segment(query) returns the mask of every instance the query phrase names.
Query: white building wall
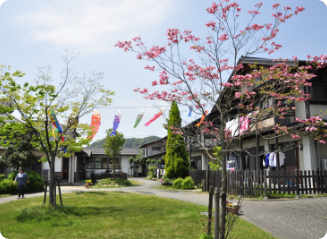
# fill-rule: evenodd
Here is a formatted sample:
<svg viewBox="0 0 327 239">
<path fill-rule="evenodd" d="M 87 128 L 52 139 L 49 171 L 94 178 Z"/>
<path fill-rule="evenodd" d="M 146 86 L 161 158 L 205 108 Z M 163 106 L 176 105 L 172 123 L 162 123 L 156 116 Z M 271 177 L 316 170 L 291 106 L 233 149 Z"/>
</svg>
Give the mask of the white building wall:
<svg viewBox="0 0 327 239">
<path fill-rule="evenodd" d="M 55 172 L 61 172 L 62 170 L 62 158 L 60 158 L 56 157 L 55 160 Z"/>
<path fill-rule="evenodd" d="M 319 151 L 320 158 L 321 162 L 325 159 L 327 160 L 327 146 L 320 143 L 318 143 Z M 324 167 L 321 168 L 324 169 Z M 327 170 L 326 168 L 325 170 Z"/>
<path fill-rule="evenodd" d="M 327 105 L 320 105 L 310 104 L 310 115 L 311 117 L 314 116 L 323 114 L 327 109 Z"/>
<path fill-rule="evenodd" d="M 130 165 L 128 161 L 128 160 L 130 156 L 122 156 L 121 161 L 121 169 L 123 172 L 129 174 L 127 175 L 131 175 Z"/>
<path fill-rule="evenodd" d="M 304 164 L 304 168 L 299 168 L 302 170 L 315 170 L 318 168 L 317 161 L 315 146 L 313 137 L 306 135 L 308 136 L 303 136 L 302 140 L 303 144 L 303 148 Z"/>
<path fill-rule="evenodd" d="M 306 118 L 305 103 L 304 101 L 302 102 L 296 102 L 295 105 L 296 109 L 295 110 L 295 118 L 298 118 L 303 120 L 307 119 Z"/>
<path fill-rule="evenodd" d="M 304 157 L 303 148 L 302 150 L 298 149 L 299 163 L 299 169 L 302 170 L 303 170 L 305 166 L 304 165 Z M 299 140 L 298 145 L 302 144 L 303 146 L 303 141 L 300 141 Z"/>
<path fill-rule="evenodd" d="M 50 170 L 50 167 L 48 162 L 43 162 L 43 169 L 46 170 Z"/>
</svg>

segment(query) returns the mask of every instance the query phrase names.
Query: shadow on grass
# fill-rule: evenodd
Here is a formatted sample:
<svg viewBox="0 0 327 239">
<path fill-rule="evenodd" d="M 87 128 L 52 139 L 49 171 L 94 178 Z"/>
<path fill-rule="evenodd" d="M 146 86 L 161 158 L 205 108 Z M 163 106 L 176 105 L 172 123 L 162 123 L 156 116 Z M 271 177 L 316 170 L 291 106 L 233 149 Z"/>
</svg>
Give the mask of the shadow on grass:
<svg viewBox="0 0 327 239">
<path fill-rule="evenodd" d="M 15 220 L 22 223 L 35 222 L 49 221 L 54 220 L 54 227 L 56 223 L 57 224 L 63 227 L 62 223 L 57 223 L 63 220 L 67 219 L 68 216 L 87 217 L 106 214 L 107 215 L 111 215 L 114 213 L 120 212 L 123 210 L 116 207 L 84 207 L 70 206 L 60 207 L 58 204 L 56 209 L 49 205 L 40 205 L 38 206 L 34 206 L 29 208 L 25 208 L 20 211 L 16 217 L 15 215 Z"/>
</svg>

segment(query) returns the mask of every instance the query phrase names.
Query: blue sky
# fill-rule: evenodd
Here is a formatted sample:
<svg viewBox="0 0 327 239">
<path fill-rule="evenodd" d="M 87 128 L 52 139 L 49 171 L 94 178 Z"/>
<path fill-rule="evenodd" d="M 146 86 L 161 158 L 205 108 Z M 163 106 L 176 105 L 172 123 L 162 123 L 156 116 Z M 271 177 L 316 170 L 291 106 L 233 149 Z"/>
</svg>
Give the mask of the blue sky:
<svg viewBox="0 0 327 239">
<path fill-rule="evenodd" d="M 156 45 L 163 46 L 167 43 L 165 34 L 168 28 L 177 28 L 181 30 L 192 30 L 194 35 L 204 38 L 209 31 L 205 24 L 213 19 L 206 11 L 213 1 L 203 0 L 199 1 L 193 0 L 91 0 L 8 0 L 0 7 L 0 30 L 1 34 L 0 55 L 0 64 L 11 65 L 13 70 L 19 70 L 27 74 L 22 81 L 31 81 L 36 77 L 37 67 L 51 65 L 53 70 L 53 83 L 59 83 L 59 74 L 63 67 L 60 56 L 65 50 L 69 49 L 80 52 L 80 56 L 74 61 L 74 68 L 81 73 L 87 73 L 91 71 L 104 72 L 103 84 L 108 88 L 116 92 L 111 107 L 99 109 L 103 121 L 95 140 L 105 137 L 105 130 L 111 127 L 114 116 L 118 110 L 122 109 L 122 117 L 119 129 L 127 137 L 143 137 L 152 135 L 165 136 L 166 132 L 162 127 L 165 119 L 161 118 L 147 127 L 142 126 L 159 110 L 155 107 L 165 105 L 163 102 L 144 100 L 140 94 L 132 92 L 135 87 L 142 87 L 151 88 L 151 82 L 158 79 L 159 72 L 150 72 L 143 69 L 147 62 L 136 60 L 136 55 L 132 53 L 126 53 L 120 49 L 113 47 L 117 41 L 129 40 L 133 37 L 140 36 L 148 46 Z M 306 59 L 307 54 L 316 55 L 327 54 L 326 42 L 327 38 L 326 24 L 327 20 L 327 9 L 325 4 L 318 0 L 282 0 L 282 6 L 291 6 L 294 10 L 296 6 L 302 6 L 307 9 L 300 14 L 291 18 L 287 23 L 279 27 L 280 32 L 275 41 L 283 46 L 280 50 L 271 55 L 263 54 L 256 56 L 276 58 L 280 57 L 289 58 L 296 54 L 300 59 Z M 256 23 L 260 24 L 272 22 L 272 6 L 276 1 L 265 0 Z M 249 16 L 245 13 L 253 8 L 258 1 L 238 1 L 243 11 L 242 20 L 246 21 Z M 143 120 L 138 128 L 132 130 L 137 115 L 143 106 L 147 106 Z M 181 108 L 182 117 L 186 122 L 195 118 L 187 118 L 187 108 Z M 82 122 L 87 123 L 91 121 L 91 115 L 83 117 Z M 185 50 L 184 55 L 193 54 Z"/>
</svg>

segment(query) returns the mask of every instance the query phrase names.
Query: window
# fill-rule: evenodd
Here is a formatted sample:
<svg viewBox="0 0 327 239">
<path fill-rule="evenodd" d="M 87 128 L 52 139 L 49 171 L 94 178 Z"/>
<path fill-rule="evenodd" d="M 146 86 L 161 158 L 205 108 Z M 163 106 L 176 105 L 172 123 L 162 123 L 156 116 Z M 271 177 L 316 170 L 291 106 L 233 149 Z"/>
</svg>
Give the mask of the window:
<svg viewBox="0 0 327 239">
<path fill-rule="evenodd" d="M 311 79 L 310 82 L 312 82 L 312 86 L 307 88 L 309 89 L 309 94 L 311 94 L 311 99 L 314 100 L 326 100 L 327 98 L 327 75 L 319 75 L 316 77 Z"/>
<path fill-rule="evenodd" d="M 88 164 L 86 164 L 86 168 L 89 169 L 107 169 L 107 159 L 109 158 L 104 158 L 99 157 L 91 159 L 90 159 Z"/>
<path fill-rule="evenodd" d="M 152 150 L 155 151 L 160 151 L 161 149 L 161 147 L 152 147 Z"/>
</svg>

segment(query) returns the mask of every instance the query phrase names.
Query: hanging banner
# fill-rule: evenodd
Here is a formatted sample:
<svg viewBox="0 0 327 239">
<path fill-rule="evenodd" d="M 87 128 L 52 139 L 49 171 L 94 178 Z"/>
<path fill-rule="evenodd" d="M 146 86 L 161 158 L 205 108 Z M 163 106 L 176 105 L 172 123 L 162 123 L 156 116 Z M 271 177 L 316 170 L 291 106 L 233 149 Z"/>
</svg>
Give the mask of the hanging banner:
<svg viewBox="0 0 327 239">
<path fill-rule="evenodd" d="M 53 131 L 54 137 L 55 138 L 56 130 L 57 128 L 57 132 L 61 134 L 63 133 L 62 129 L 56 117 L 56 115 L 55 115 L 53 110 L 48 110 L 48 115 L 49 113 L 50 120 L 54 127 Z M 61 137 L 62 141 L 64 141 L 64 137 L 62 135 Z"/>
<path fill-rule="evenodd" d="M 205 116 L 206 114 L 207 116 L 208 110 L 207 111 L 206 109 L 205 114 L 204 116 L 203 114 L 200 121 L 198 124 L 196 124 L 197 127 L 201 127 L 200 126 L 203 122 L 205 118 Z"/>
<path fill-rule="evenodd" d="M 146 111 L 142 110 L 141 111 L 138 115 L 134 126 L 133 129 L 136 128 L 142 119 L 144 115 L 144 112 Z"/>
<path fill-rule="evenodd" d="M 97 133 L 101 124 L 101 118 L 100 114 L 98 110 L 95 110 L 93 114 L 92 114 L 90 127 L 92 127 L 92 131 L 93 133 L 90 137 L 91 139 L 94 138 L 94 137 Z"/>
<path fill-rule="evenodd" d="M 161 110 L 150 119 L 150 121 L 149 121 L 144 125 L 147 126 L 148 126 L 157 119 L 161 116 L 162 116 L 166 109 L 163 109 Z"/>
<path fill-rule="evenodd" d="M 193 111 L 193 106 L 189 106 L 189 112 L 188 117 L 191 117 L 192 109 Z"/>
<path fill-rule="evenodd" d="M 113 123 L 113 130 L 110 136 L 114 136 L 116 135 L 116 131 L 118 128 L 121 118 L 121 111 L 119 110 L 117 114 L 118 115 L 115 115 Z"/>
</svg>

